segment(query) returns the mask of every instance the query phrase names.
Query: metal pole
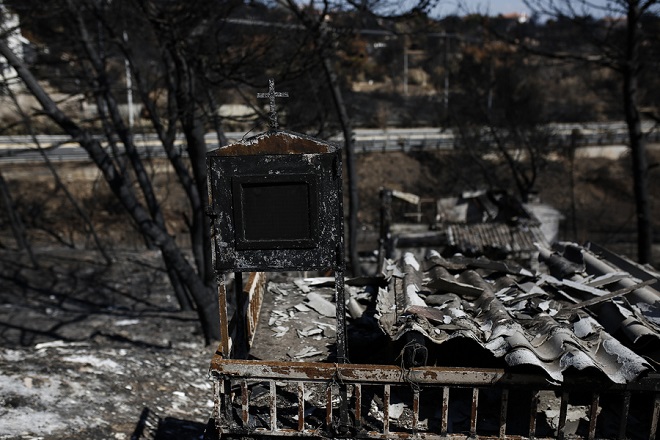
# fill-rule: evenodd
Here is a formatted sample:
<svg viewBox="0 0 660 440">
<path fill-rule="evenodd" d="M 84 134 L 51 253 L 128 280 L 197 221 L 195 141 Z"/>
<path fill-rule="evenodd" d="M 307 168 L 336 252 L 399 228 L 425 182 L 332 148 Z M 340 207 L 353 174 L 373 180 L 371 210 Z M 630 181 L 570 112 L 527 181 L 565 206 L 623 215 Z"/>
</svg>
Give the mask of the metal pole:
<svg viewBox="0 0 660 440">
<path fill-rule="evenodd" d="M 404 44 L 404 55 L 403 76 L 403 90 L 404 96 L 408 96 L 408 53 L 407 49 Z"/>
<path fill-rule="evenodd" d="M 130 65 L 128 58 L 125 58 L 125 77 L 127 92 L 128 121 L 131 128 L 134 126 L 133 95 L 132 92 L 132 77 Z M 123 39 L 125 43 L 128 43 L 128 38 L 127 33 L 125 30 L 123 33 Z"/>
</svg>

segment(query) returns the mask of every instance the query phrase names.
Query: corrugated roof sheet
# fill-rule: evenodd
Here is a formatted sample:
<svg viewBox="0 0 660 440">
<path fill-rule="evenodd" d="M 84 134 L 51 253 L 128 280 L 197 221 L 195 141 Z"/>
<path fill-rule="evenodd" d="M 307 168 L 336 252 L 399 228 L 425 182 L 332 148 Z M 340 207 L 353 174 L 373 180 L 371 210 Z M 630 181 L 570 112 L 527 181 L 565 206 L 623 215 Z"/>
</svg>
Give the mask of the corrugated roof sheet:
<svg viewBox="0 0 660 440">
<path fill-rule="evenodd" d="M 609 332 L 616 335 L 635 350 L 658 363 L 660 359 L 660 292 L 656 289 L 660 288 L 660 275 L 652 269 L 639 266 L 594 244 L 583 247 L 572 244 L 559 244 L 554 251 L 542 247 L 539 258 L 548 266 L 550 272 L 557 280 L 558 286 L 578 302 L 600 297 L 614 291 L 630 290 L 626 294 L 605 302 L 591 309 L 597 320 Z M 654 283 L 645 287 L 644 282 Z"/>
<path fill-rule="evenodd" d="M 425 340 L 438 344 L 463 338 L 475 342 L 511 367 L 527 366 L 542 369 L 553 382 L 562 383 L 568 369 L 585 372 L 595 368 L 616 383 L 628 383 L 652 367 L 651 362 L 629 348 L 640 338 L 658 337 L 657 321 L 660 293 L 647 286 L 634 290 L 640 281 L 626 272 L 614 269 L 604 274 L 603 262 L 587 249 L 575 246 L 570 252 L 558 253 L 541 250 L 545 260 L 562 268 L 562 274 L 555 268 L 551 274 L 535 273 L 513 264 L 458 256 L 446 260 L 437 252 L 431 251 L 422 262 L 409 253 L 396 263 L 389 262 L 384 269 L 389 280 L 388 288 L 380 292 L 377 304 L 379 325 L 392 340 L 400 340 L 411 332 L 423 335 Z M 633 291 L 625 297 L 635 298 L 628 308 L 624 303 L 631 301 L 622 296 L 592 305 L 581 303 L 614 291 L 620 293 L 622 283 Z M 616 309 L 622 319 L 598 321 L 603 307 Z M 639 325 L 645 329 L 624 341 L 621 334 L 639 330 Z"/>
<path fill-rule="evenodd" d="M 542 224 L 534 215 L 529 207 L 523 204 L 519 200 L 503 191 L 480 191 L 464 194 L 460 197 L 441 199 L 437 201 L 437 219 L 446 230 L 449 250 L 472 256 L 487 255 L 526 257 L 536 251 L 535 242 L 547 246 L 547 240 L 541 228 Z"/>
<path fill-rule="evenodd" d="M 447 225 L 447 237 L 449 245 L 466 253 L 482 255 L 492 249 L 498 249 L 507 254 L 515 254 L 528 253 L 536 251 L 535 243 L 547 244 L 545 238 L 538 225 L 526 224 L 511 225 L 506 223 L 495 223 L 461 224 Z"/>
</svg>

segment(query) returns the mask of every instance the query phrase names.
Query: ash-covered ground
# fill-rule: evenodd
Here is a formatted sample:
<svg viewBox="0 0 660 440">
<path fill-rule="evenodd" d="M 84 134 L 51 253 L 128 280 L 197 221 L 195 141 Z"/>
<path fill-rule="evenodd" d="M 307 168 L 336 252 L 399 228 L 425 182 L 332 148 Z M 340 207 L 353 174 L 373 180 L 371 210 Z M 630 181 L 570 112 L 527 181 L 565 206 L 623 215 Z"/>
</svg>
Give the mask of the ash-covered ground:
<svg viewBox="0 0 660 440">
<path fill-rule="evenodd" d="M 212 394 L 207 370 L 215 348 L 204 344 L 194 312 L 179 312 L 157 253 L 116 254 L 114 265 L 105 267 L 93 253 L 58 249 L 43 249 L 38 253 L 39 269 L 32 268 L 24 254 L 3 250 L 0 254 L 0 439 L 130 439 L 153 438 L 190 439 L 201 438 L 212 411 Z"/>
<path fill-rule="evenodd" d="M 0 249 L 0 439 L 201 439 L 213 410 L 213 396 L 208 371 L 216 346 L 205 346 L 195 312 L 180 312 L 158 254 L 152 251 L 115 253 L 113 265 L 107 266 L 96 252 L 59 248 L 48 248 L 37 251 L 38 268 L 33 268 L 26 254 Z M 336 330 L 334 295 L 334 278 L 325 279 L 314 273 L 272 274 L 266 288 L 256 336 L 250 355 L 254 359 L 290 361 L 324 361 L 334 359 Z M 346 285 L 351 311 L 361 315 L 373 301 L 372 294 L 363 287 Z M 374 332 L 373 322 L 365 317 L 356 325 L 351 325 L 348 330 L 366 345 L 356 349 L 354 353 L 371 352 Z"/>
</svg>

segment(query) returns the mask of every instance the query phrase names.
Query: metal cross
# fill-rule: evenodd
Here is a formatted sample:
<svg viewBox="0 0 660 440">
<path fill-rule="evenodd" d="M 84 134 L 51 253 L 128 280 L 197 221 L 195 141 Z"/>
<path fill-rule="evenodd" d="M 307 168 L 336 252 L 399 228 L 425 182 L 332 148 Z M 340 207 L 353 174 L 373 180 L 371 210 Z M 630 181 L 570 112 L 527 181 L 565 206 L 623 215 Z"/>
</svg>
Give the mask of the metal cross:
<svg viewBox="0 0 660 440">
<path fill-rule="evenodd" d="M 272 132 L 278 129 L 277 111 L 276 107 L 275 98 L 289 97 L 288 92 L 275 92 L 274 79 L 270 78 L 269 81 L 269 93 L 258 93 L 256 97 L 260 99 L 265 98 L 269 98 L 270 120 L 270 125 Z"/>
</svg>

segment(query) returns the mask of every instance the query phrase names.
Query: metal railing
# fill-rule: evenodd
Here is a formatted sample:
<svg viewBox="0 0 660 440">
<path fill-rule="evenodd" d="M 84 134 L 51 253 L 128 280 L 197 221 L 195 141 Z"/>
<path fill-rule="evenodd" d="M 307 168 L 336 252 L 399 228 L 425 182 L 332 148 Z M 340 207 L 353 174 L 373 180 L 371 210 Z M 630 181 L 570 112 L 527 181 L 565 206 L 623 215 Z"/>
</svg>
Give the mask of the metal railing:
<svg viewBox="0 0 660 440">
<path fill-rule="evenodd" d="M 223 359 L 217 354 L 211 367 L 216 405 L 214 416 L 217 429 L 223 434 L 256 436 L 374 438 L 385 439 L 422 438 L 426 439 L 523 438 L 638 438 L 657 439 L 660 413 L 660 382 L 658 377 L 650 377 L 625 386 L 600 383 L 596 381 L 569 380 L 561 386 L 553 386 L 538 375 L 509 374 L 497 369 L 475 369 L 432 367 L 403 369 L 396 366 L 347 364 L 278 362 Z M 575 412 L 583 414 L 576 421 Z"/>
</svg>

